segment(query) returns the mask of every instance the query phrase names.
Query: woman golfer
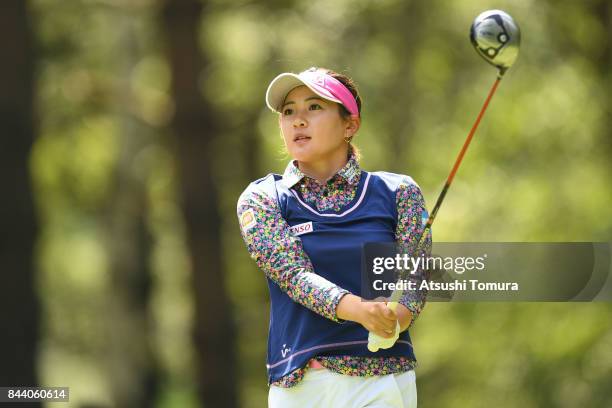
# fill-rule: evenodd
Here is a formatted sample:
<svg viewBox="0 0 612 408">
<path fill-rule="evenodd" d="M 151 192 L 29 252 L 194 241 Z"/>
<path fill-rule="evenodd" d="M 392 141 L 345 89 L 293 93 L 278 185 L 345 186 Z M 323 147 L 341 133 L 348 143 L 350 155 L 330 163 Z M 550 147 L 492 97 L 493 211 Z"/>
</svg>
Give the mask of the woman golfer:
<svg viewBox="0 0 612 408">
<path fill-rule="evenodd" d="M 368 242 L 395 242 L 413 251 L 422 232 L 425 204 L 419 188 L 410 177 L 386 172 L 366 172 L 360 168 L 358 152 L 351 142 L 360 128 L 361 101 L 353 80 L 343 75 L 323 68 L 311 68 L 299 74 L 283 73 L 270 82 L 266 95 L 267 106 L 279 114 L 279 125 L 287 151 L 292 158 L 282 175 L 271 174 L 250 184 L 239 198 L 237 209 L 242 234 L 250 254 L 267 278 L 271 299 L 271 308 L 267 362 L 270 407 L 416 407 L 415 358 L 408 330 L 425 305 L 425 292 L 407 291 L 395 312 L 384 302 L 365 302 L 360 298 L 362 245 Z M 368 335 L 379 351 L 368 351 Z M 422 280 L 425 272 L 419 271 L 411 279 Z M 425 241 L 426 252 L 431 246 L 429 235 Z"/>
</svg>

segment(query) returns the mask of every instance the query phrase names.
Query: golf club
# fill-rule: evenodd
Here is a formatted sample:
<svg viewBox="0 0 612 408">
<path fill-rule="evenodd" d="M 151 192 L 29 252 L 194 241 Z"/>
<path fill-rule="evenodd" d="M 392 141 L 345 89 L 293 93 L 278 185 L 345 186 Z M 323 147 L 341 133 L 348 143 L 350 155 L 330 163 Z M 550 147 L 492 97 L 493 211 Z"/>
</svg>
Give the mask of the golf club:
<svg viewBox="0 0 612 408">
<path fill-rule="evenodd" d="M 422 232 L 417 241 L 415 251 L 418 255 L 419 250 L 424 242 L 451 184 L 483 116 L 501 80 L 506 72 L 514 63 L 518 55 L 520 43 L 520 29 L 509 14 L 500 10 L 488 10 L 478 15 L 472 24 L 470 30 L 470 40 L 475 49 L 481 57 L 498 69 L 498 74 L 476 119 L 458 155 Z M 389 300 L 388 307 L 395 311 L 403 294 L 402 290 L 394 290 Z M 378 351 L 377 341 L 378 335 L 370 333 L 368 341 L 368 349 L 373 352 Z"/>
</svg>

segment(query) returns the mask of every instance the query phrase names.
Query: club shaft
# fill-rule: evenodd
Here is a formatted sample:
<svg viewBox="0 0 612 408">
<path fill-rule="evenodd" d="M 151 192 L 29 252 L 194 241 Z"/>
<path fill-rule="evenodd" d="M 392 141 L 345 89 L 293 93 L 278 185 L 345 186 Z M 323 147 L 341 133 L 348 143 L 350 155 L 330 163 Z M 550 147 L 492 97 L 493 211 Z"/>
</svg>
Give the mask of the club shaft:
<svg viewBox="0 0 612 408">
<path fill-rule="evenodd" d="M 440 207 L 448 191 L 461 164 L 467 150 L 492 98 L 500 82 L 502 77 L 498 76 L 493 84 L 483 105 L 461 149 L 449 174 L 443 188 L 438 197 L 431 213 L 428 218 L 426 225 L 418 241 L 419 243 L 426 232 L 426 230 L 430 229 L 434 221 Z"/>
<path fill-rule="evenodd" d="M 417 257 L 420 250 L 434 221 L 438 211 L 451 185 L 474 135 L 501 80 L 504 74 L 500 72 L 492 86 L 484 103 L 461 149 L 449 174 L 442 190 L 437 199 L 434 207 L 427 220 L 426 224 L 418 238 L 414 253 Z M 388 301 L 392 302 L 398 302 L 401 298 L 403 291 L 395 290 Z"/>
</svg>

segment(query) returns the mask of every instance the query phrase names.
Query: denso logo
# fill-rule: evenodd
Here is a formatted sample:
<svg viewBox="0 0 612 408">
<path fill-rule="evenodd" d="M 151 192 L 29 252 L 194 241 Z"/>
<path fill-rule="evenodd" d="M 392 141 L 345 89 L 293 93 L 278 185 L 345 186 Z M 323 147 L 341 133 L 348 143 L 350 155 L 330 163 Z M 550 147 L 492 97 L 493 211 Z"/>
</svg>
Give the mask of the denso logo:
<svg viewBox="0 0 612 408">
<path fill-rule="evenodd" d="M 297 236 L 312 232 L 313 230 L 313 226 L 312 222 L 307 222 L 290 227 L 290 229 L 295 236 Z"/>
</svg>

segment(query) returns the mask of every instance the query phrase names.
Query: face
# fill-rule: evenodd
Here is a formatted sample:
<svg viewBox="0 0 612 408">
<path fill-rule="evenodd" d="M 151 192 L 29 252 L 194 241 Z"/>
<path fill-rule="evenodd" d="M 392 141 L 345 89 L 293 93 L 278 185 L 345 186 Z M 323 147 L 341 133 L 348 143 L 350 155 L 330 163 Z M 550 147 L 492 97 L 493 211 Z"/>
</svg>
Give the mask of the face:
<svg viewBox="0 0 612 408">
<path fill-rule="evenodd" d="M 322 98 L 305 86 L 299 86 L 289 92 L 281 109 L 281 114 L 279 120 L 280 126 L 287 149 L 292 158 L 304 163 L 332 160 L 342 154 L 346 155 L 348 146 L 345 137 L 354 135 L 359 126 L 359 119 L 344 120 L 340 115 L 340 105 Z"/>
</svg>

